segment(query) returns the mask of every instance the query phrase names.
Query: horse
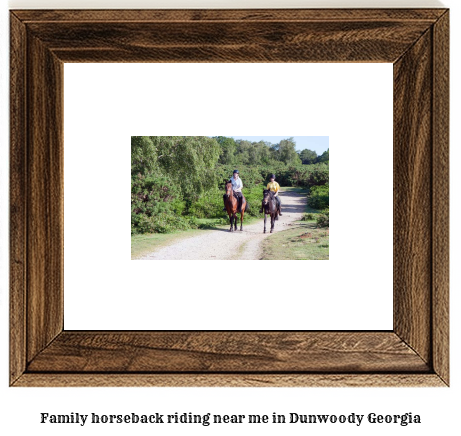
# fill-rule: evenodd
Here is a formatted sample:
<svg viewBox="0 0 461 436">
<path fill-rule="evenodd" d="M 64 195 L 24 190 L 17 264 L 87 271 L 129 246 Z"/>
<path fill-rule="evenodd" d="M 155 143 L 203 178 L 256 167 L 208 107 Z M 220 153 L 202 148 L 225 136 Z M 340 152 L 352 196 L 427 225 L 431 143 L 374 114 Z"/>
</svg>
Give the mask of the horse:
<svg viewBox="0 0 461 436">
<path fill-rule="evenodd" d="M 230 222 L 230 232 L 234 231 L 233 226 L 237 232 L 237 223 L 238 203 L 238 199 L 234 196 L 231 181 L 227 181 L 225 185 L 226 194 L 224 196 L 224 205 L 229 216 Z M 240 214 L 241 214 L 241 224 L 240 231 L 243 231 L 243 223 L 244 213 L 247 208 L 247 204 L 246 200 L 242 195 L 242 202 Z"/>
<path fill-rule="evenodd" d="M 267 215 L 270 215 L 271 219 L 271 228 L 270 233 L 274 233 L 273 232 L 275 225 L 275 220 L 278 219 L 278 215 L 280 211 L 275 197 L 273 192 L 269 190 L 263 190 L 262 208 L 264 212 L 264 233 L 266 233 L 266 223 Z"/>
</svg>

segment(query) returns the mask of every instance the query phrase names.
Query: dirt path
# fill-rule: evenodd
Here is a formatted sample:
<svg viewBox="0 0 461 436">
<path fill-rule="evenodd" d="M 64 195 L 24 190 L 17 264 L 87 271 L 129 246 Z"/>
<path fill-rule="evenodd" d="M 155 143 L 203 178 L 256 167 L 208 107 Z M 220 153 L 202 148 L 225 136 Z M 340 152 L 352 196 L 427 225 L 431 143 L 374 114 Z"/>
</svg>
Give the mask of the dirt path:
<svg viewBox="0 0 461 436">
<path fill-rule="evenodd" d="M 197 236 L 181 240 L 139 259 L 144 260 L 225 260 L 229 259 L 256 260 L 260 258 L 260 242 L 265 238 L 270 236 L 270 217 L 267 217 L 267 233 L 263 234 L 263 219 L 252 225 L 245 226 L 245 220 L 243 226 L 243 231 L 229 232 L 229 228 L 208 230 Z M 290 223 L 301 219 L 305 209 L 306 197 L 294 192 L 281 192 L 282 204 L 282 215 L 276 222 L 274 232 L 285 230 Z M 253 208 L 260 205 L 252 205 Z M 240 228 L 240 220 L 237 227 Z"/>
</svg>

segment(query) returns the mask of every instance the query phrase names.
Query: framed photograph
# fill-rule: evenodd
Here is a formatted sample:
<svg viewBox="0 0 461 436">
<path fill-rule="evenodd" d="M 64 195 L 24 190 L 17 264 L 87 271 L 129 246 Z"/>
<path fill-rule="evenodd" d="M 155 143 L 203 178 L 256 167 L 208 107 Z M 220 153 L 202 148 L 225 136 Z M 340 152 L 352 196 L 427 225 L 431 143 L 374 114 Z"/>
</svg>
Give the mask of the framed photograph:
<svg viewBox="0 0 461 436">
<path fill-rule="evenodd" d="M 10 386 L 449 386 L 449 211 L 448 134 L 449 80 L 448 75 L 449 13 L 447 9 L 302 9 L 296 10 L 11 10 L 11 66 L 10 263 L 11 291 L 10 316 Z M 169 326 L 156 329 L 115 330 L 106 328 L 94 330 L 70 330 L 64 328 L 65 296 L 64 263 L 71 261 L 70 252 L 64 256 L 64 73 L 65 65 L 86 63 L 179 64 L 236 64 L 387 63 L 393 66 L 393 329 L 369 331 L 343 328 L 333 330 L 293 329 L 179 329 Z M 377 272 L 375 282 L 383 281 Z"/>
</svg>

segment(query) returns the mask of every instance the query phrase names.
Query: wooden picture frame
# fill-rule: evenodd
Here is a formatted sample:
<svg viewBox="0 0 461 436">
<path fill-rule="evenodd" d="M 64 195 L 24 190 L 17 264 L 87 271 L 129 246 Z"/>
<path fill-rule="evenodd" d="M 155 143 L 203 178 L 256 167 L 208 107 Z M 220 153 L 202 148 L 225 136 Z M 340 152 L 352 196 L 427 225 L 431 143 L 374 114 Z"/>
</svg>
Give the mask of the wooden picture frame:
<svg viewBox="0 0 461 436">
<path fill-rule="evenodd" d="M 449 11 L 445 9 L 308 9 L 298 10 L 11 10 L 11 152 L 10 233 L 11 237 L 10 386 L 449 386 L 449 250 L 448 95 Z M 393 331 L 68 331 L 63 330 L 63 273 L 64 251 L 63 228 L 63 62 L 393 62 L 394 78 L 394 325 Z"/>
</svg>

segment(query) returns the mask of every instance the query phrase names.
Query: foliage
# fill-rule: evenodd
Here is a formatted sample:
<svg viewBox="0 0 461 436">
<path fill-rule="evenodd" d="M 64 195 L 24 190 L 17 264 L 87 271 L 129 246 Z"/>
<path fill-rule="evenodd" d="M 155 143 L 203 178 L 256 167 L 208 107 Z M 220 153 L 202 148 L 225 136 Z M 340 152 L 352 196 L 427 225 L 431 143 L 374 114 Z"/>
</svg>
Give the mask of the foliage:
<svg viewBox="0 0 461 436">
<path fill-rule="evenodd" d="M 169 213 L 159 213 L 154 216 L 150 216 L 139 214 L 132 215 L 131 227 L 132 229 L 131 234 L 142 233 L 167 233 L 176 230 L 185 230 L 191 228 L 191 223 L 184 217 Z"/>
<path fill-rule="evenodd" d="M 131 136 L 131 175 L 138 174 L 144 175 L 155 170 L 157 157 L 157 150 L 155 145 L 149 136 Z"/>
<path fill-rule="evenodd" d="M 329 162 L 329 148 L 328 150 L 323 153 L 323 154 L 318 157 L 317 162 Z"/>
<path fill-rule="evenodd" d="M 223 205 L 223 190 L 219 191 L 217 188 L 212 191 L 208 192 L 195 201 L 189 208 L 188 212 L 193 216 L 199 218 L 217 218 L 224 215 L 222 211 Z"/>
<path fill-rule="evenodd" d="M 291 166 L 284 166 L 280 168 L 279 172 L 276 172 L 277 180 L 282 186 L 299 186 L 309 188 L 316 185 L 323 185 L 329 182 L 329 165 L 324 163 L 319 164 Z M 276 165 L 274 169 L 278 169 Z"/>
<path fill-rule="evenodd" d="M 306 165 L 316 163 L 318 157 L 316 152 L 308 149 L 303 149 L 299 154 L 300 160 L 301 158 L 302 164 Z"/>
<path fill-rule="evenodd" d="M 283 162 L 287 165 L 296 165 L 301 163 L 300 157 L 296 151 L 296 144 L 292 138 L 288 138 L 290 139 L 285 139 L 280 142 L 278 150 L 279 156 L 279 160 Z"/>
<path fill-rule="evenodd" d="M 329 227 L 329 209 L 326 209 L 319 214 L 316 219 L 317 221 L 317 227 Z"/>
<path fill-rule="evenodd" d="M 318 157 L 317 162 L 329 162 L 329 148 L 328 150 L 323 153 L 323 154 Z"/>
<path fill-rule="evenodd" d="M 303 185 L 310 188 L 310 187 L 318 185 L 326 185 L 329 181 L 329 165 L 322 163 L 318 163 L 320 164 L 311 165 L 306 168 L 308 168 L 306 176 L 302 180 Z"/>
<path fill-rule="evenodd" d="M 148 216 L 152 216 L 159 213 L 169 211 L 177 213 L 182 213 L 182 205 L 179 200 L 180 192 L 179 188 L 171 183 L 167 177 L 163 176 L 150 174 L 146 176 L 139 174 L 136 176 L 132 177 L 131 190 L 131 212 L 137 214 L 144 214 Z"/>
<path fill-rule="evenodd" d="M 157 158 L 159 170 L 163 173 L 168 175 L 175 184 L 180 187 L 183 197 L 189 200 L 195 200 L 204 192 L 211 188 L 215 185 L 214 173 L 213 169 L 219 157 L 220 148 L 216 140 L 208 137 L 170 137 L 173 139 L 166 139 L 162 136 L 158 146 L 158 156 Z"/>
<path fill-rule="evenodd" d="M 314 221 L 315 219 L 314 214 L 310 213 L 306 213 L 306 215 L 305 213 L 301 219 L 301 221 Z"/>
<path fill-rule="evenodd" d="M 229 165 L 233 165 L 235 161 L 235 157 L 237 146 L 236 141 L 232 138 L 222 136 L 218 136 L 213 138 L 217 141 L 221 148 L 219 159 L 219 164 Z"/>
<path fill-rule="evenodd" d="M 132 160 L 131 175 L 156 174 L 167 177 L 181 190 L 182 196 L 188 199 L 196 199 L 202 193 L 214 186 L 215 182 L 213 169 L 218 159 L 221 149 L 216 140 L 212 138 L 195 136 L 187 137 L 174 137 L 151 136 L 147 137 L 132 137 L 131 144 Z"/>
<path fill-rule="evenodd" d="M 325 209 L 329 207 L 329 184 L 318 186 L 312 186 L 309 193 L 308 201 L 309 207 L 320 210 Z"/>
</svg>

